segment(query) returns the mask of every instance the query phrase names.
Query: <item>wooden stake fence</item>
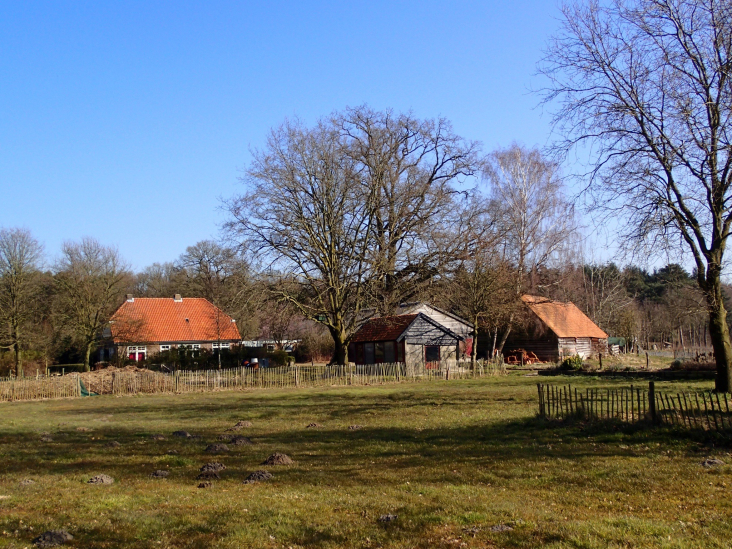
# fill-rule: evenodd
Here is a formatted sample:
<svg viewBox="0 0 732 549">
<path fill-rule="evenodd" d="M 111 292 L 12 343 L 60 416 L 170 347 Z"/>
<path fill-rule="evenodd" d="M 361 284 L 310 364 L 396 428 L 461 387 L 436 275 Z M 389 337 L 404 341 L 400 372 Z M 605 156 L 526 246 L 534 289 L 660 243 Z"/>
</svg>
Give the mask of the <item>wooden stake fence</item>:
<svg viewBox="0 0 732 549">
<path fill-rule="evenodd" d="M 570 385 L 564 386 L 537 384 L 539 399 L 539 416 L 546 419 L 563 419 L 574 417 L 596 420 L 614 420 L 626 422 L 645 421 L 691 429 L 724 432 L 732 431 L 732 413 L 730 413 L 730 402 L 732 395 L 709 392 L 695 393 L 663 393 L 656 391 L 654 382 L 650 382 L 648 389 L 631 386 L 626 388 L 608 389 L 596 389 L 590 388 L 580 391 Z"/>
<path fill-rule="evenodd" d="M 469 363 L 455 363 L 434 369 L 422 368 L 406 368 L 404 363 L 337 366 L 304 366 L 251 369 L 244 367 L 219 370 L 161 372 L 149 371 L 127 371 L 123 369 L 103 370 L 89 373 L 31 379 L 0 381 L 0 401 L 36 400 L 40 399 L 77 397 L 81 396 L 79 381 L 80 377 L 89 391 L 99 394 L 125 395 L 163 393 L 183 393 L 226 390 L 242 390 L 272 388 L 298 388 L 353 385 L 360 386 L 415 381 L 455 380 L 505 374 L 503 364 L 483 363 L 473 372 Z"/>
</svg>

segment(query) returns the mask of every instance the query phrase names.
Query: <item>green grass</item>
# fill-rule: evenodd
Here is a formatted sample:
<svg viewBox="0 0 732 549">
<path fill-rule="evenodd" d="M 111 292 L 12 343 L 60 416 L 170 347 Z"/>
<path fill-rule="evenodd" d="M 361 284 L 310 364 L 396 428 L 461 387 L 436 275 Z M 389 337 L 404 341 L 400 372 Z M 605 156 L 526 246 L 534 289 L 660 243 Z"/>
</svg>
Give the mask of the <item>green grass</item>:
<svg viewBox="0 0 732 549">
<path fill-rule="evenodd" d="M 732 463 L 719 439 L 704 439 L 705 435 L 627 427 L 614 424 L 546 423 L 536 418 L 536 378 L 511 376 L 493 379 L 337 389 L 240 392 L 134 397 L 105 397 L 1 405 L 0 547 L 30 547 L 32 538 L 46 530 L 64 528 L 76 537 L 70 547 L 215 548 L 262 547 L 446 547 L 728 547 L 732 536 L 731 466 L 707 471 L 699 463 L 710 455 Z M 249 419 L 254 425 L 240 432 L 258 444 L 234 447 L 228 455 L 212 457 L 203 449 L 238 420 Z M 284 467 L 265 467 L 276 476 L 270 482 L 246 485 L 240 482 L 274 451 L 287 452 L 297 463 Z M 197 468 L 208 461 L 221 461 L 229 467 L 211 489 L 197 489 Z M 112 486 L 89 486 L 85 481 L 102 472 L 117 479 Z M 572 385 L 610 386 L 614 381 L 571 378 Z M 203 436 L 202 440 L 183 440 L 170 436 L 178 428 Z M 153 480 L 147 475 L 160 468 L 171 470 L 167 480 Z M 676 384 L 673 389 L 710 388 L 709 382 Z M 386 525 L 376 519 L 389 512 L 399 517 Z M 42 432 L 50 432 L 54 442 L 39 442 Z M 495 525 L 510 525 L 511 531 L 491 532 Z M 104 445 L 113 439 L 123 444 L 115 450 Z M 167 435 L 163 442 L 150 439 L 156 433 Z M 18 483 L 28 477 L 36 483 L 23 487 Z M 318 429 L 305 429 L 311 421 L 323 425 Z M 361 430 L 347 430 L 353 424 L 363 425 Z M 541 381 L 567 383 L 565 378 Z M 661 391 L 672 384 L 657 383 Z"/>
</svg>

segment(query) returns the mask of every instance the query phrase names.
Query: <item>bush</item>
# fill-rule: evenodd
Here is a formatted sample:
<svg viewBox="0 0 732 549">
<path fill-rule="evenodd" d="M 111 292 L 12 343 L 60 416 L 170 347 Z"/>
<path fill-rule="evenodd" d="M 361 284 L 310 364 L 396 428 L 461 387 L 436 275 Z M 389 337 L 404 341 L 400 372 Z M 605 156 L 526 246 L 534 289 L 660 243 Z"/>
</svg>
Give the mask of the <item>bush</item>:
<svg viewBox="0 0 732 549">
<path fill-rule="evenodd" d="M 271 366 L 284 366 L 288 365 L 290 358 L 287 352 L 280 350 L 276 350 L 267 353 L 266 358 L 269 358 Z"/>
<path fill-rule="evenodd" d="M 564 370 L 572 370 L 577 371 L 582 369 L 583 365 L 583 360 L 580 355 L 575 355 L 565 359 L 561 364 L 560 368 Z"/>
</svg>

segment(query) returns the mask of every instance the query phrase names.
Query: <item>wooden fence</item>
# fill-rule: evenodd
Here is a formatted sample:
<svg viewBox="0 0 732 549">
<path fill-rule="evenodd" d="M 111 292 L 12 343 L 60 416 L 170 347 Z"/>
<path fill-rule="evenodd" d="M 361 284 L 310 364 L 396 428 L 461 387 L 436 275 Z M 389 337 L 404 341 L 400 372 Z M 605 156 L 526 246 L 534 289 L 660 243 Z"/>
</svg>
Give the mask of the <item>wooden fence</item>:
<svg viewBox="0 0 732 549">
<path fill-rule="evenodd" d="M 331 366 L 305 366 L 261 368 L 256 370 L 244 367 L 218 370 L 164 372 L 116 369 L 33 379 L 19 379 L 0 382 L 0 401 L 34 400 L 48 398 L 81 397 L 80 378 L 89 392 L 101 394 L 127 395 L 161 393 L 182 393 L 227 390 L 241 390 L 271 388 L 299 388 L 356 385 L 373 385 L 411 381 L 427 381 L 463 379 L 504 374 L 505 369 L 502 363 L 480 362 L 476 369 L 472 370 L 469 362 L 454 364 L 435 369 L 419 368 L 406 368 L 404 363 L 365 365 Z"/>
<path fill-rule="evenodd" d="M 598 389 L 588 388 L 583 391 L 572 387 L 544 384 L 538 384 L 539 403 L 539 416 L 548 419 L 563 419 L 571 417 L 579 417 L 591 420 L 617 420 L 627 422 L 647 421 L 653 423 L 709 431 L 732 431 L 732 415 L 730 411 L 730 402 L 732 395 L 725 393 L 706 392 L 696 393 L 662 392 L 655 390 L 655 382 L 650 382 L 647 388 L 634 387 Z"/>
<path fill-rule="evenodd" d="M 79 382 L 79 378 L 77 374 L 72 374 L 65 376 L 11 379 L 0 382 L 0 401 L 37 400 L 37 399 L 60 398 L 77 397 L 81 396 L 81 391 Z"/>
</svg>

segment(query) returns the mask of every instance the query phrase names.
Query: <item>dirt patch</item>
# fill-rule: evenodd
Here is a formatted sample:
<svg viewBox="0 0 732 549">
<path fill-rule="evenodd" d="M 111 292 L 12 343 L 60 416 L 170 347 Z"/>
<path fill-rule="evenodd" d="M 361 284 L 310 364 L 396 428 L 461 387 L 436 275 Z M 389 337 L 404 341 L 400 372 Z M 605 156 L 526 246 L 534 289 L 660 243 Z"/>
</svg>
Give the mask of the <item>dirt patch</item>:
<svg viewBox="0 0 732 549">
<path fill-rule="evenodd" d="M 121 444 L 119 442 L 115 441 L 110 441 L 105 444 L 106 447 L 111 448 L 116 448 L 121 446 Z"/>
<path fill-rule="evenodd" d="M 169 476 L 170 472 L 166 470 L 157 470 L 155 471 L 149 475 L 151 478 L 162 479 L 166 478 Z"/>
<path fill-rule="evenodd" d="M 87 482 L 88 484 L 101 485 L 110 485 L 114 483 L 114 479 L 106 474 L 101 474 L 93 477 Z"/>
<path fill-rule="evenodd" d="M 276 452 L 268 457 L 261 465 L 290 465 L 295 462 L 287 455 L 282 453 Z"/>
<path fill-rule="evenodd" d="M 380 516 L 377 520 L 381 523 L 389 523 L 394 521 L 398 519 L 398 515 L 390 514 L 385 514 Z"/>
<path fill-rule="evenodd" d="M 262 470 L 258 470 L 250 474 L 243 482 L 243 484 L 249 484 L 266 481 L 272 479 L 273 475 L 267 471 Z"/>
<path fill-rule="evenodd" d="M 40 441 L 43 442 L 53 442 L 53 438 L 49 435 L 44 435 L 40 437 Z"/>
<path fill-rule="evenodd" d="M 153 440 L 157 441 L 161 441 L 165 440 L 165 436 L 161 434 L 155 434 L 150 437 Z"/>
<path fill-rule="evenodd" d="M 317 423 L 311 423 L 307 425 L 306 428 L 318 428 L 322 427 L 322 425 Z"/>
<path fill-rule="evenodd" d="M 236 431 L 238 431 L 244 428 L 248 428 L 252 426 L 252 423 L 249 421 L 238 421 L 233 427 L 226 429 L 227 432 Z"/>
<path fill-rule="evenodd" d="M 359 425 L 350 425 L 348 428 L 348 429 L 353 431 L 354 430 L 359 430 L 363 428 L 363 426 Z"/>
<path fill-rule="evenodd" d="M 177 430 L 179 431 L 174 431 L 171 436 L 182 438 L 191 438 L 191 434 L 186 431 L 182 430 Z"/>
<path fill-rule="evenodd" d="M 220 480 L 220 477 L 218 473 L 211 471 L 201 472 L 198 476 L 197 474 L 196 480 Z"/>
<path fill-rule="evenodd" d="M 87 427 L 81 426 L 76 428 L 76 431 L 81 432 L 89 432 L 93 430 L 93 429 Z"/>
<path fill-rule="evenodd" d="M 499 525 L 492 526 L 490 529 L 491 532 L 501 532 L 512 531 L 513 527 L 509 525 L 503 524 L 497 524 Z"/>
<path fill-rule="evenodd" d="M 216 443 L 217 444 L 212 444 L 206 447 L 205 452 L 208 453 L 215 454 L 229 452 L 229 448 L 226 444 Z"/>
<path fill-rule="evenodd" d="M 44 549 L 54 547 L 65 544 L 68 541 L 73 540 L 73 536 L 64 530 L 53 530 L 45 532 L 33 540 L 33 543 L 40 549 Z"/>
<path fill-rule="evenodd" d="M 250 438 L 243 436 L 233 436 L 230 440 L 231 443 L 237 446 L 246 445 L 253 445 L 254 443 Z"/>
<path fill-rule="evenodd" d="M 217 473 L 222 471 L 226 469 L 226 467 L 224 464 L 216 462 L 210 462 L 203 465 L 199 470 L 202 472 L 212 472 Z"/>
<path fill-rule="evenodd" d="M 200 488 L 205 489 L 210 488 L 214 485 L 213 484 L 212 482 L 200 482 L 197 487 Z"/>
<path fill-rule="evenodd" d="M 218 441 L 226 442 L 230 442 L 233 437 L 233 435 L 224 434 L 220 434 L 217 438 Z"/>
</svg>

